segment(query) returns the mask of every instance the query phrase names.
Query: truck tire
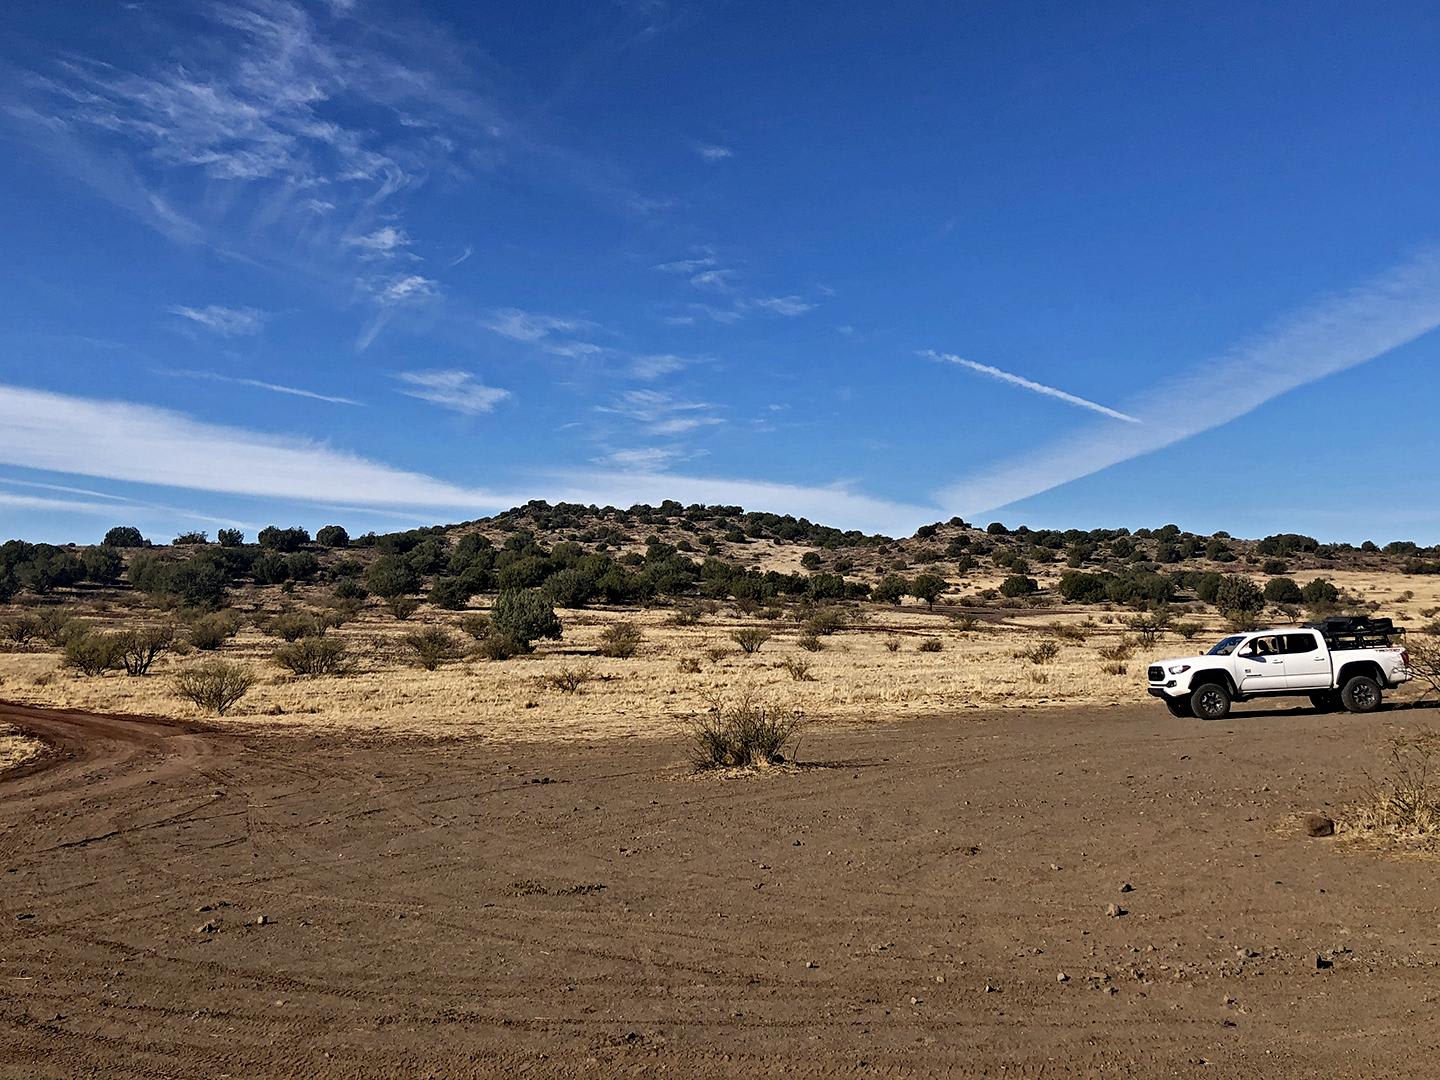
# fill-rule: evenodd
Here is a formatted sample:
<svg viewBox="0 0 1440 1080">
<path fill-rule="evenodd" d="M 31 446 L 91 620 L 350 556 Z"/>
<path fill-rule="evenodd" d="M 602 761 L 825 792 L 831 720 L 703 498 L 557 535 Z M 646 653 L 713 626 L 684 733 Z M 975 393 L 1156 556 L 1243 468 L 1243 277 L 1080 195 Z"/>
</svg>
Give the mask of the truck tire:
<svg viewBox="0 0 1440 1080">
<path fill-rule="evenodd" d="M 1322 713 L 1332 713 L 1339 710 L 1342 705 L 1339 695 L 1334 691 L 1327 691 L 1319 693 L 1310 694 L 1310 702 L 1315 710 Z"/>
<path fill-rule="evenodd" d="M 1382 701 L 1382 693 L 1379 684 L 1373 678 L 1366 676 L 1354 676 L 1348 680 L 1341 692 L 1341 697 L 1344 707 L 1351 712 L 1360 713 L 1369 713 L 1379 708 Z"/>
<path fill-rule="evenodd" d="M 1191 708 L 1190 697 L 1177 698 L 1165 697 L 1164 700 L 1168 710 L 1172 716 L 1179 718 L 1193 718 L 1194 714 Z"/>
<path fill-rule="evenodd" d="M 1227 688 L 1219 683 L 1205 683 L 1193 689 L 1189 701 L 1192 712 L 1197 718 L 1205 720 L 1220 720 L 1229 715 L 1231 704 L 1231 696 Z"/>
</svg>

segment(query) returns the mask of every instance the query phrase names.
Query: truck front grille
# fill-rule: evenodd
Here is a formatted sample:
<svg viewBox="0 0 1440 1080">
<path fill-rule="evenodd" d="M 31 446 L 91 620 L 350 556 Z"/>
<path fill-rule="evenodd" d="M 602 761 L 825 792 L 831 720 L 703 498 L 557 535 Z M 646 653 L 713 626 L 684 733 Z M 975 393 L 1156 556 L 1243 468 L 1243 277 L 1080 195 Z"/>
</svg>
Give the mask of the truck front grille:
<svg viewBox="0 0 1440 1080">
<path fill-rule="evenodd" d="M 1150 682 L 1160 682 L 1164 681 L 1164 669 L 1160 666 L 1150 666 L 1148 670 L 1148 677 Z"/>
</svg>

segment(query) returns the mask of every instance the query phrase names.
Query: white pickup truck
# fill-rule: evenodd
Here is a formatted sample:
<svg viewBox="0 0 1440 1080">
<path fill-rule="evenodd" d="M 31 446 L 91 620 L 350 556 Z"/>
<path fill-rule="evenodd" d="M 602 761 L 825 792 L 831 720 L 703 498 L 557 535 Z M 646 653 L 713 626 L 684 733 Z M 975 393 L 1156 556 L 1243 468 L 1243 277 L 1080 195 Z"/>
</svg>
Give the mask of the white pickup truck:
<svg viewBox="0 0 1440 1080">
<path fill-rule="evenodd" d="M 1211 720 L 1227 717 L 1232 703 L 1271 696 L 1307 696 L 1320 711 L 1334 711 L 1341 707 L 1356 713 L 1371 712 L 1380 707 L 1384 689 L 1393 689 L 1411 678 L 1408 653 L 1390 642 L 1397 632 L 1389 619 L 1335 618 L 1310 625 L 1266 629 L 1227 637 L 1203 655 L 1160 660 L 1148 666 L 1148 692 L 1163 700 L 1173 715 Z"/>
</svg>

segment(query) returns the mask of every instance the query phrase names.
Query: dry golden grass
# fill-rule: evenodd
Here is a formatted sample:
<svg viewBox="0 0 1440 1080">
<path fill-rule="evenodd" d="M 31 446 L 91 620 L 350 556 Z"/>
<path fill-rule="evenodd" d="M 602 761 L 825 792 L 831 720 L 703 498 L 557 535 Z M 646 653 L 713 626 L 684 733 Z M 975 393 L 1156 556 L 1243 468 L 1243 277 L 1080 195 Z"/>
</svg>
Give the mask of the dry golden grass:
<svg viewBox="0 0 1440 1080">
<path fill-rule="evenodd" d="M 821 639 L 819 652 L 802 649 L 803 626 L 787 618 L 772 621 L 742 615 L 729 605 L 689 626 L 672 625 L 672 609 L 565 611 L 563 641 L 541 643 L 534 654 L 500 662 L 464 658 L 428 672 L 409 663 L 400 639 L 421 625 L 457 625 L 460 615 L 427 609 L 402 623 L 374 604 L 336 633 L 349 647 L 352 669 L 342 677 L 292 678 L 270 660 L 278 642 L 255 628 L 278 607 L 246 610 L 249 624 L 219 652 L 162 657 L 148 677 L 82 677 L 61 668 L 56 650 L 0 653 L 0 696 L 33 704 L 166 716 L 196 715 L 174 692 L 174 673 L 216 655 L 249 665 L 260 678 L 248 695 L 219 723 L 338 728 L 434 736 L 478 736 L 502 740 L 591 739 L 683 732 L 716 695 L 749 690 L 789 702 L 822 723 L 868 723 L 964 709 L 1129 704 L 1144 701 L 1144 668 L 1150 658 L 1201 653 L 1224 629 L 1214 613 L 1182 616 L 1205 627 L 1189 642 L 1167 633 L 1152 646 L 1135 645 L 1119 610 L 1038 608 L 966 628 L 918 604 L 866 606 L 867 620 Z M 1440 603 L 1440 581 L 1428 578 L 1336 573 L 1336 582 L 1420 624 L 1419 610 Z M 637 623 L 644 637 L 633 659 L 606 658 L 599 650 L 604 629 L 620 620 Z M 735 630 L 762 625 L 774 635 L 753 655 L 743 655 L 732 641 Z M 555 689 L 563 672 L 583 667 L 594 675 L 577 694 Z M 1040 666 L 1023 657 L 1046 639 L 1059 644 L 1059 655 Z M 119 624 L 139 611 L 85 612 L 101 626 Z M 785 662 L 808 661 L 807 678 L 795 678 Z M 1129 642 L 1134 653 L 1122 673 L 1117 662 Z M 927 638 L 942 642 L 938 653 L 918 649 Z M 1397 599 L 1408 588 L 1417 594 L 1410 602 Z"/>
<path fill-rule="evenodd" d="M 1397 733 L 1390 737 L 1381 774 L 1370 778 L 1364 799 L 1348 808 L 1341 824 L 1342 834 L 1348 839 L 1411 851 L 1440 851 L 1440 731 L 1424 727 Z"/>
<path fill-rule="evenodd" d="M 45 748 L 41 742 L 7 725 L 0 725 L 0 771 L 23 764 L 39 756 Z"/>
</svg>

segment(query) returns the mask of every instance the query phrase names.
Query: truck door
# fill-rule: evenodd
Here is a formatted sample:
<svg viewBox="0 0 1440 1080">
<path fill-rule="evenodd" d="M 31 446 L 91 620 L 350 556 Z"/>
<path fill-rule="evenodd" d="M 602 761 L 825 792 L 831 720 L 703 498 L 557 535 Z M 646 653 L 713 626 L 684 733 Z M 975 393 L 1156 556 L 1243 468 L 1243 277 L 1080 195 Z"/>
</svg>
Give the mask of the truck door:
<svg viewBox="0 0 1440 1080">
<path fill-rule="evenodd" d="M 1283 638 L 1284 650 L 1283 654 L 1287 687 L 1295 690 L 1314 689 L 1330 689 L 1333 684 L 1331 657 L 1317 633 L 1309 631 L 1284 634 Z"/>
<path fill-rule="evenodd" d="M 1271 691 L 1282 691 L 1286 689 L 1286 675 L 1283 651 L 1283 639 L 1281 635 L 1270 635 L 1253 639 L 1242 648 L 1238 656 L 1239 690 L 1243 695 Z"/>
</svg>

